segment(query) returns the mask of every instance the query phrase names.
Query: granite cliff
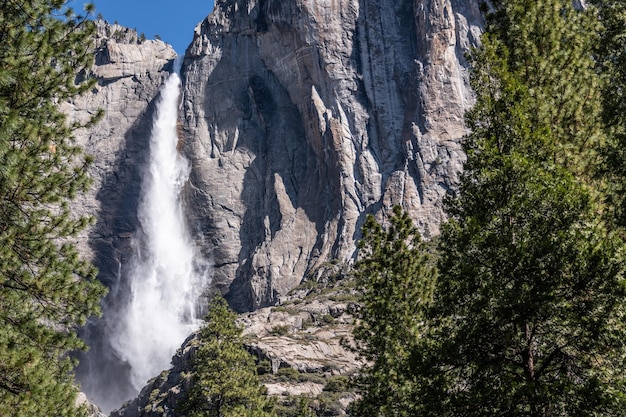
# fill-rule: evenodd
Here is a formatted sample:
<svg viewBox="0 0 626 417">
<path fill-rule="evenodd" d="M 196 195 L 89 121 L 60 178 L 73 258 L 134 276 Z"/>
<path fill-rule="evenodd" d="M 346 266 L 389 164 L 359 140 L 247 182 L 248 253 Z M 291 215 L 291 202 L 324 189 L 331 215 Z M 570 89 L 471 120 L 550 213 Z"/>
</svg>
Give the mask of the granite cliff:
<svg viewBox="0 0 626 417">
<path fill-rule="evenodd" d="M 464 158 L 459 141 L 464 133 L 463 113 L 472 103 L 464 54 L 477 42 L 483 22 L 478 0 L 218 0 L 214 12 L 198 25 L 183 62 L 180 149 L 191 162 L 192 172 L 184 197 L 190 227 L 199 246 L 215 265 L 213 283 L 240 312 L 273 304 L 304 278 L 320 273 L 329 261 L 344 261 L 353 257 L 360 226 L 368 213 L 384 217 L 392 205 L 400 204 L 410 212 L 426 237 L 436 234 L 443 217 L 442 198 L 457 182 Z M 72 116 L 83 120 L 99 108 L 106 110 L 106 118 L 94 128 L 77 136 L 77 140 L 97 160 L 91 171 L 95 181 L 92 193 L 74 204 L 78 212 L 95 215 L 98 223 L 79 239 L 83 252 L 92 256 L 105 283 L 116 293 L 120 266 L 128 253 L 129 237 L 137 229 L 136 208 L 157 91 L 174 66 L 175 51 L 162 41 L 139 40 L 135 31 L 98 21 L 99 31 L 94 74 L 100 81 L 92 93 L 65 105 Z"/>
<path fill-rule="evenodd" d="M 476 0 L 224 0 L 216 2 L 214 12 L 195 29 L 195 37 L 185 56 L 183 68 L 183 150 L 192 163 L 192 174 L 185 194 L 189 222 L 204 253 L 214 261 L 213 283 L 240 312 L 271 305 L 306 277 L 321 273 L 328 261 L 351 259 L 359 231 L 367 213 L 384 217 L 392 205 L 399 204 L 411 213 L 425 236 L 435 235 L 443 218 L 442 199 L 456 185 L 464 157 L 459 142 L 464 133 L 463 115 L 472 102 L 464 54 L 477 42 L 483 20 Z"/>
</svg>

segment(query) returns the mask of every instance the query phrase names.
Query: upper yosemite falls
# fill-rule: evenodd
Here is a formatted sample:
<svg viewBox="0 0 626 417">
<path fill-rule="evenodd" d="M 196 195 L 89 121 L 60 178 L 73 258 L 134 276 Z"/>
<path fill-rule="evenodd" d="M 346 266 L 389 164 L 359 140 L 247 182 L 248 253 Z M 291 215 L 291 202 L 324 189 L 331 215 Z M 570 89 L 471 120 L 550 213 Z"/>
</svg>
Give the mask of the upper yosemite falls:
<svg viewBox="0 0 626 417">
<path fill-rule="evenodd" d="M 92 349 L 82 356 L 78 376 L 83 392 L 106 412 L 119 407 L 162 369 L 168 368 L 171 356 L 193 329 L 207 297 L 219 290 L 238 311 L 251 311 L 274 304 L 302 281 L 353 257 L 361 225 L 368 213 L 384 217 L 395 203 L 409 211 L 425 237 L 435 235 L 443 218 L 443 198 L 457 184 L 464 157 L 459 141 L 465 133 L 464 113 L 473 102 L 464 55 L 477 42 L 484 22 L 476 0 L 217 0 L 214 11 L 195 28 L 194 39 L 182 60 L 179 85 L 174 50 L 161 41 L 139 41 L 134 31 L 99 21 L 94 74 L 100 81 L 93 91 L 65 105 L 68 114 L 81 121 L 101 107 L 107 116 L 93 128 L 78 135 L 77 142 L 96 158 L 90 172 L 96 181 L 91 192 L 73 204 L 76 212 L 95 214 L 96 224 L 79 240 L 82 252 L 90 256 L 100 271 L 99 279 L 109 287 L 102 318 L 89 323 L 81 333 Z"/>
</svg>

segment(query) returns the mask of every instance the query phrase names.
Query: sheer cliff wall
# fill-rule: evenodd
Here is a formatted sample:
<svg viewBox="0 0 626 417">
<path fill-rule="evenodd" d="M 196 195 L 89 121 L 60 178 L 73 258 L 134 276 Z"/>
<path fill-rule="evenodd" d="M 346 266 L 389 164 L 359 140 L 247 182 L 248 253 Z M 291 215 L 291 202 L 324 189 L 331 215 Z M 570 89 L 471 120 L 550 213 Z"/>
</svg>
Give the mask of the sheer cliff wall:
<svg viewBox="0 0 626 417">
<path fill-rule="evenodd" d="M 465 54 L 478 40 L 483 23 L 478 0 L 217 0 L 214 12 L 196 28 L 194 40 L 187 50 L 183 66 L 182 149 L 192 163 L 192 173 L 185 195 L 190 226 L 203 250 L 215 265 L 213 282 L 238 310 L 249 310 L 271 304 L 309 275 L 315 274 L 335 260 L 344 261 L 353 257 L 360 227 L 368 213 L 384 218 L 395 203 L 409 211 L 425 236 L 435 235 L 443 218 L 442 199 L 457 184 L 464 157 L 460 144 L 464 131 L 463 114 L 472 103 Z"/>
</svg>

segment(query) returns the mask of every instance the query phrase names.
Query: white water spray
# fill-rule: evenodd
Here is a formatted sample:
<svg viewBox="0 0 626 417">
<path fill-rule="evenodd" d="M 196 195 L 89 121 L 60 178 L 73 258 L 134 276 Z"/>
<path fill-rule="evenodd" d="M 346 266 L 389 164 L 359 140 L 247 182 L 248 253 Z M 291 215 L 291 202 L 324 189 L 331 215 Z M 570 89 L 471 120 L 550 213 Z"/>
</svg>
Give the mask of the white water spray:
<svg viewBox="0 0 626 417">
<path fill-rule="evenodd" d="M 130 269 L 130 302 L 120 320 L 117 333 L 112 341 L 113 346 L 123 360 L 129 364 L 132 384 L 139 391 L 149 379 L 168 367 L 172 356 L 184 340 L 197 326 L 196 308 L 206 280 L 194 265 L 194 249 L 186 229 L 181 207 L 179 193 L 189 174 L 189 163 L 178 153 L 177 116 L 180 79 L 176 73 L 172 73 L 162 88 L 150 140 L 150 157 L 149 166 L 144 175 L 138 215 L 141 229 L 133 240 L 134 262 Z"/>
</svg>

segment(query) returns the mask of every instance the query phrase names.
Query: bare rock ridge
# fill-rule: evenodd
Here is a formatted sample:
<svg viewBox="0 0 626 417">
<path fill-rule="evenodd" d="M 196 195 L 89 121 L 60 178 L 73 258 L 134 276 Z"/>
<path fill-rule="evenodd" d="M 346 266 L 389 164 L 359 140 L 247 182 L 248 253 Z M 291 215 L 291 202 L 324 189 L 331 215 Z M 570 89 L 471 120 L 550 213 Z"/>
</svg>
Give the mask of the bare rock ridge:
<svg viewBox="0 0 626 417">
<path fill-rule="evenodd" d="M 477 42 L 483 23 L 477 0 L 217 0 L 213 13 L 198 26 L 183 63 L 183 149 L 193 166 L 185 196 L 189 221 L 197 241 L 215 264 L 213 283 L 240 312 L 273 304 L 305 277 L 321 272 L 329 261 L 352 258 L 360 227 L 368 213 L 384 217 L 395 203 L 411 212 L 425 236 L 435 235 L 443 218 L 442 197 L 457 184 L 464 157 L 459 143 L 464 131 L 463 114 L 472 102 L 464 54 Z"/>
</svg>

